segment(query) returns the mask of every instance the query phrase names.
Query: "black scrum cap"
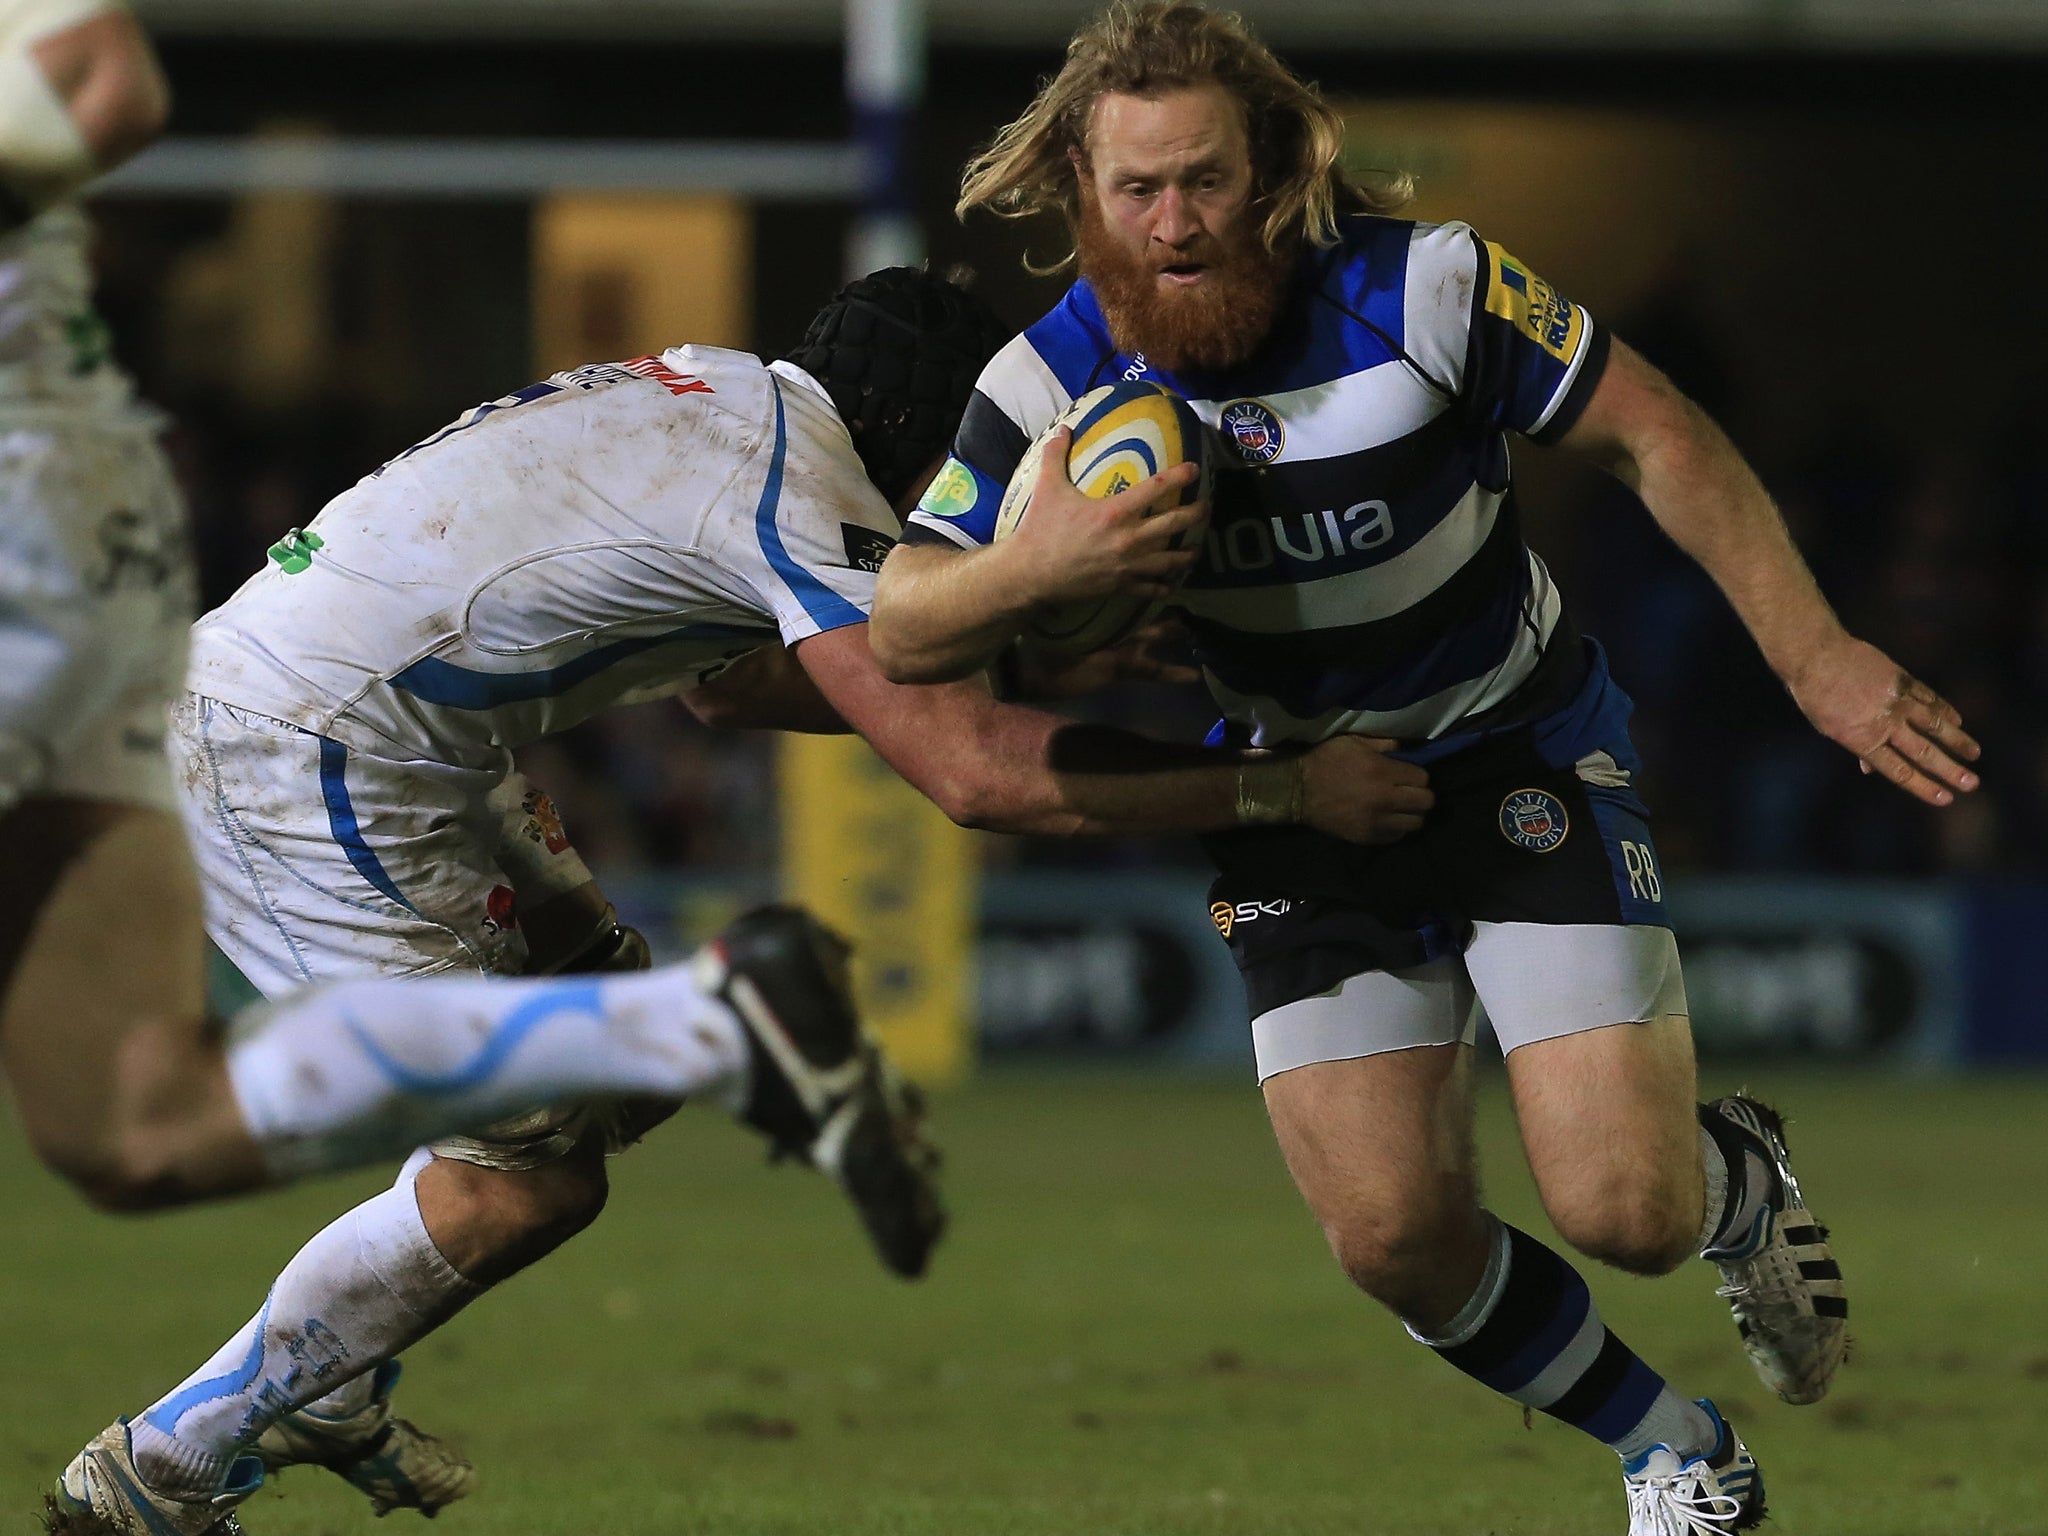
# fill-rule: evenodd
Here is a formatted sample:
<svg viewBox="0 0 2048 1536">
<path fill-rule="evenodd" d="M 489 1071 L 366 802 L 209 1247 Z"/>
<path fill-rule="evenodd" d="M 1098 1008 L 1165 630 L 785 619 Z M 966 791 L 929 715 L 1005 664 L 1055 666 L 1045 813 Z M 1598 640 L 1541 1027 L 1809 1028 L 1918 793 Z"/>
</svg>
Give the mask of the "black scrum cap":
<svg viewBox="0 0 2048 1536">
<path fill-rule="evenodd" d="M 819 312 L 787 360 L 804 369 L 825 388 L 848 429 L 870 479 L 888 500 L 895 501 L 952 442 L 974 384 L 985 364 L 1014 334 L 987 305 L 947 279 L 912 267 L 883 269 L 849 283 Z"/>
</svg>

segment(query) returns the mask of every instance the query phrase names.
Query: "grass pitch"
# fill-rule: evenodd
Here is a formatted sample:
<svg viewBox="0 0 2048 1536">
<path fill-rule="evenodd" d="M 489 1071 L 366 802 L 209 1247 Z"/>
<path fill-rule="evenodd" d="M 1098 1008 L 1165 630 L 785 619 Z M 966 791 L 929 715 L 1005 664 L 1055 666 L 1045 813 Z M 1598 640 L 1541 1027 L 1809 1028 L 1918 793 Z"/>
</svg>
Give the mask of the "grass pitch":
<svg viewBox="0 0 2048 1536">
<path fill-rule="evenodd" d="M 1605 1450 L 1456 1376 L 1345 1286 L 1290 1187 L 1248 1085 L 1151 1077 L 1003 1075 L 939 1100 L 957 1226 L 929 1281 L 906 1287 L 883 1276 L 823 1180 L 761 1165 L 756 1144 L 710 1113 L 688 1112 L 615 1166 L 613 1204 L 596 1229 L 483 1301 L 409 1356 L 401 1410 L 462 1442 L 480 1467 L 479 1493 L 441 1518 L 436 1536 L 586 1536 L 590 1532 L 739 1536 L 1293 1536 L 1621 1534 L 1625 1524 L 1616 1464 Z M 1788 1108 L 1803 1180 L 1835 1234 L 1853 1299 L 1858 1355 L 1823 1405 L 1793 1410 L 1768 1400 L 1749 1373 L 1705 1265 L 1659 1282 L 1592 1276 L 1608 1321 L 1684 1390 L 1718 1398 L 1757 1450 L 1785 1536 L 2048 1532 L 2048 1229 L 2048 1083 L 1943 1083 L 1768 1073 L 1755 1085 Z M 45 1484 L 91 1432 L 165 1390 L 244 1320 L 297 1242 L 377 1181 L 342 1179 L 251 1202 L 139 1221 L 94 1216 L 32 1163 L 14 1134 L 0 1139 L 0 1530 L 29 1530 Z M 251 1536 L 334 1536 L 369 1525 L 367 1504 L 325 1472 L 297 1470 L 242 1511 Z M 1545 1236 L 1497 1083 L 1484 1100 L 1483 1143 L 1497 1209 Z"/>
</svg>

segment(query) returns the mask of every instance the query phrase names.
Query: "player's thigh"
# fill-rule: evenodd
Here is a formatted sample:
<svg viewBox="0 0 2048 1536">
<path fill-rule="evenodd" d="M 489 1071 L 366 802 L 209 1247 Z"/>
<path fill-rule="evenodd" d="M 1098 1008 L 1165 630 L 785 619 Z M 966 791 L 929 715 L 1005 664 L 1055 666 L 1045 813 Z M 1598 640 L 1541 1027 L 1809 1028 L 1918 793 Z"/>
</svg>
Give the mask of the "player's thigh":
<svg viewBox="0 0 2048 1536">
<path fill-rule="evenodd" d="M 1350 978 L 1329 993 L 1273 1009 L 1255 1021 L 1263 1089 L 1278 1143 L 1292 1175 L 1346 1269 L 1369 1288 L 1375 1272 L 1406 1265 L 1476 1218 L 1477 1200 L 1472 1135 L 1471 991 L 1455 958 L 1400 973 L 1369 972 Z"/>
<path fill-rule="evenodd" d="M 1677 1261 L 1698 1229 L 1703 1193 L 1695 1113 L 1696 1069 L 1677 951 L 1667 929 L 1629 926 L 1481 924 L 1466 959 L 1506 1052 L 1510 1085 L 1532 1171 L 1552 1220 L 1574 1247 L 1633 1269 L 1660 1270 Z"/>
<path fill-rule="evenodd" d="M 189 1056 L 206 1050 L 204 953 L 197 890 L 181 826 L 166 809 L 108 801 L 34 798 L 0 821 L 0 840 L 42 878 L 12 883 L 0 900 L 0 923 L 16 951 L 0 1018 L 0 1050 L 24 1119 L 40 1147 L 104 1139 L 114 1110 L 115 1065 L 124 1042 L 143 1029 Z"/>
</svg>

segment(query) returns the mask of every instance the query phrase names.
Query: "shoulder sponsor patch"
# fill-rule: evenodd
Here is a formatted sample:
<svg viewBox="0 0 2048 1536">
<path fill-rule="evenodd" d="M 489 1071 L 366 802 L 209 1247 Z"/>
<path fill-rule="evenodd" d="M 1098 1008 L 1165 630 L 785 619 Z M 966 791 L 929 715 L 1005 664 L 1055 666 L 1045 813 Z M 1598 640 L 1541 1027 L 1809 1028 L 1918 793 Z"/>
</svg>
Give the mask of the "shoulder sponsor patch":
<svg viewBox="0 0 2048 1536">
<path fill-rule="evenodd" d="M 950 519 L 958 517 L 972 510 L 978 498 L 977 482 L 967 467 L 957 459 L 949 456 L 940 472 L 920 499 L 917 510 L 931 516 Z"/>
<path fill-rule="evenodd" d="M 1559 361 L 1569 362 L 1576 353 L 1585 332 L 1585 312 L 1496 243 L 1485 242 L 1491 266 L 1486 311 L 1505 320 Z"/>
<path fill-rule="evenodd" d="M 1566 839 L 1569 829 L 1568 815 L 1561 801 L 1544 790 L 1529 788 L 1515 791 L 1506 796 L 1500 808 L 1499 821 L 1501 832 L 1510 842 L 1532 853 L 1546 853 L 1554 850 Z"/>
<path fill-rule="evenodd" d="M 841 524 L 847 561 L 851 568 L 876 573 L 896 541 L 879 531 L 851 524 Z"/>
</svg>

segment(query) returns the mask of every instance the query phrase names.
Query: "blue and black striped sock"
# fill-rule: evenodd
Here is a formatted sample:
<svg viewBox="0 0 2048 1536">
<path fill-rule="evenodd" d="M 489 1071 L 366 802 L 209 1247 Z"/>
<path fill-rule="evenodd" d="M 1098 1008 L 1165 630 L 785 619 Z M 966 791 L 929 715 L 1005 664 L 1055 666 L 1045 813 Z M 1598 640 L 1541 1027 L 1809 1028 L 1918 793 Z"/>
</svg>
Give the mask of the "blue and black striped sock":
<svg viewBox="0 0 2048 1536">
<path fill-rule="evenodd" d="M 1414 1334 L 1459 1370 L 1508 1397 L 1577 1427 L 1630 1459 L 1660 1443 L 1686 1456 L 1712 1452 L 1719 1433 L 1710 1414 L 1677 1393 L 1604 1325 L 1583 1279 L 1564 1259 L 1541 1243 L 1496 1219 L 1489 1262 L 1475 1295 L 1437 1338 Z"/>
</svg>

